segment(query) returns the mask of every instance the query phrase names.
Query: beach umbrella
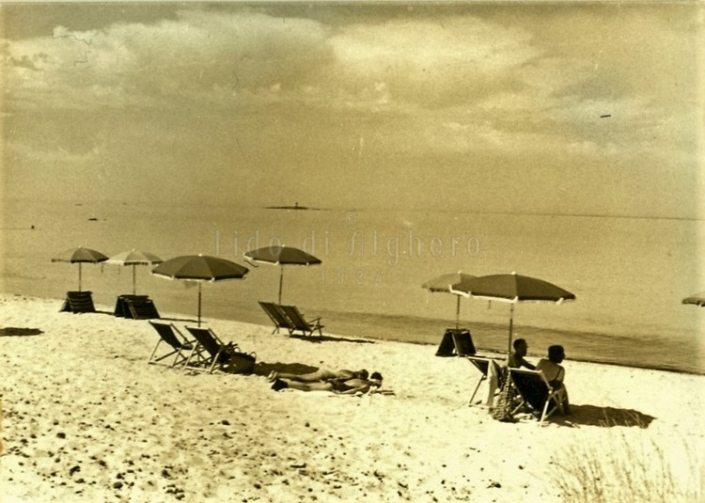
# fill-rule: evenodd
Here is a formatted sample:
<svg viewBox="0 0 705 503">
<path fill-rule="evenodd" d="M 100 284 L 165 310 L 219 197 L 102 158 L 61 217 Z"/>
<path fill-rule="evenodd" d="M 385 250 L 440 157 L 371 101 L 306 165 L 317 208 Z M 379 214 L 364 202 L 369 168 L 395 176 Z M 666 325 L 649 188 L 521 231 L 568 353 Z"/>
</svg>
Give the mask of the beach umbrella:
<svg viewBox="0 0 705 503">
<path fill-rule="evenodd" d="M 701 292 L 685 298 L 682 301 L 683 304 L 688 304 L 695 305 L 701 307 L 705 307 L 705 292 Z"/>
<path fill-rule="evenodd" d="M 79 267 L 78 284 L 78 291 L 81 291 L 82 271 L 82 263 L 99 263 L 107 260 L 109 258 L 101 253 L 95 250 L 83 247 L 78 247 L 67 250 L 61 253 L 57 257 L 52 258 L 52 262 L 59 262 L 78 263 Z"/>
<path fill-rule="evenodd" d="M 110 257 L 106 262 L 107 264 L 125 266 L 132 266 L 133 291 L 133 295 L 136 295 L 136 265 L 156 265 L 164 262 L 161 258 L 149 252 L 132 249 L 131 251 L 126 251 Z"/>
<path fill-rule="evenodd" d="M 461 296 L 467 296 L 467 291 L 469 291 L 471 280 L 477 276 L 466 274 L 459 272 L 455 273 L 445 274 L 432 279 L 423 283 L 422 287 L 432 292 L 450 293 L 456 296 L 456 329 L 459 329 L 459 324 L 460 302 Z"/>
<path fill-rule="evenodd" d="M 235 279 L 242 279 L 248 273 L 248 269 L 234 262 L 221 258 L 200 254 L 194 255 L 179 256 L 163 262 L 151 270 L 152 274 L 174 280 L 193 281 L 198 283 L 198 326 L 200 326 L 201 318 L 202 282 L 212 282 Z"/>
<path fill-rule="evenodd" d="M 245 252 L 244 256 L 248 259 L 258 262 L 266 263 L 280 266 L 279 299 L 279 304 L 281 304 L 283 277 L 283 266 L 288 265 L 295 265 L 304 266 L 321 264 L 321 260 L 314 256 L 298 248 L 282 246 L 276 245 L 252 250 Z"/>
<path fill-rule="evenodd" d="M 520 302 L 547 302 L 560 304 L 565 301 L 575 300 L 575 295 L 553 284 L 543 280 L 531 277 L 519 275 L 514 272 L 510 274 L 501 274 L 477 277 L 472 279 L 467 288 L 458 287 L 455 291 L 464 291 L 465 295 L 469 297 L 510 303 L 510 314 L 508 351 L 511 352 L 512 342 L 513 319 L 514 305 Z"/>
</svg>

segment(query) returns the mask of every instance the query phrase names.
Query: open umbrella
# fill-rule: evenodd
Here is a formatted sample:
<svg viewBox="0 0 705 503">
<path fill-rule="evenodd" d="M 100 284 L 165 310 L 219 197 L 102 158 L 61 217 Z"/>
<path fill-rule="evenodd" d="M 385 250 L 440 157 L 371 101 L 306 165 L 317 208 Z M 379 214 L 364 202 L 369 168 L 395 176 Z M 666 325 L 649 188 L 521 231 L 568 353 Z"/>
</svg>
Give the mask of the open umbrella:
<svg viewBox="0 0 705 503">
<path fill-rule="evenodd" d="M 226 259 L 205 255 L 187 255 L 173 258 L 164 262 L 153 269 L 152 274 L 170 279 L 198 282 L 198 326 L 200 326 L 201 316 L 202 283 L 242 278 L 249 272 L 247 268 Z"/>
<path fill-rule="evenodd" d="M 109 258 L 96 250 L 83 247 L 78 247 L 67 250 L 61 253 L 57 257 L 52 258 L 52 262 L 60 262 L 79 263 L 78 289 L 79 293 L 81 291 L 82 269 L 82 263 L 99 263 L 107 260 Z"/>
<path fill-rule="evenodd" d="M 270 246 L 245 252 L 244 256 L 249 259 L 259 262 L 267 263 L 280 266 L 279 299 L 279 304 L 281 304 L 283 277 L 283 265 L 299 265 L 304 266 L 321 264 L 321 260 L 314 256 L 298 248 L 282 246 Z"/>
<path fill-rule="evenodd" d="M 705 292 L 701 292 L 685 298 L 682 301 L 683 304 L 688 304 L 695 305 L 701 307 L 705 307 Z"/>
<path fill-rule="evenodd" d="M 508 351 L 511 352 L 512 342 L 513 319 L 514 305 L 519 302 L 545 302 L 560 303 L 571 300 L 575 300 L 575 295 L 551 283 L 536 278 L 510 273 L 477 277 L 471 280 L 467 289 L 462 289 L 468 297 L 506 302 L 510 303 L 510 314 Z M 455 291 L 461 291 L 460 287 Z"/>
<path fill-rule="evenodd" d="M 470 286 L 471 281 L 475 276 L 458 272 L 456 273 L 445 274 L 425 282 L 421 287 L 433 292 L 442 292 L 456 295 L 456 329 L 460 328 L 459 327 L 460 300 L 461 296 L 467 296 Z"/>
<path fill-rule="evenodd" d="M 133 295 L 136 295 L 136 265 L 156 265 L 162 263 L 162 259 L 152 253 L 133 249 L 133 250 L 120 253 L 109 258 L 106 262 L 108 264 L 126 266 L 132 266 L 133 290 Z"/>
</svg>

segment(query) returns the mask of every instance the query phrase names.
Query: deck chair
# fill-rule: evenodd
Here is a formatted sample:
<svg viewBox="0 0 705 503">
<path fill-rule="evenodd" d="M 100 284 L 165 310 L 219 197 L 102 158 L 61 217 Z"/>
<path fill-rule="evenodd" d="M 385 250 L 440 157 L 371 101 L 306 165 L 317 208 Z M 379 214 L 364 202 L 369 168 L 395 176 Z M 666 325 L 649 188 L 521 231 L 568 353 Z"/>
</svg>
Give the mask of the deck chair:
<svg viewBox="0 0 705 503">
<path fill-rule="evenodd" d="M 125 317 L 136 319 L 150 319 L 161 318 L 152 300 L 148 298 L 139 298 L 137 299 L 128 299 L 125 301 L 128 308 L 129 316 Z"/>
<path fill-rule="evenodd" d="M 160 337 L 151 354 L 148 360 L 148 364 L 160 364 L 172 367 L 186 364 L 191 353 L 195 346 L 195 341 L 190 341 L 172 324 L 168 324 L 149 321 Z M 169 348 L 168 351 L 157 356 L 157 351 L 162 343 L 166 343 Z M 173 356 L 170 364 L 163 361 Z"/>
<path fill-rule="evenodd" d="M 241 352 L 237 345 L 231 342 L 226 344 L 220 340 L 213 330 L 207 328 L 193 327 L 187 326 L 186 328 L 196 339 L 197 343 L 187 362 L 187 367 L 193 363 L 195 370 L 207 370 L 210 374 L 217 368 L 232 373 L 250 373 L 254 367 L 256 358 L 253 354 L 248 354 Z"/>
<path fill-rule="evenodd" d="M 68 291 L 67 296 L 59 312 L 85 313 L 94 312 L 96 311 L 92 299 L 92 293 L 89 291 Z"/>
<path fill-rule="evenodd" d="M 279 307 L 287 318 L 291 323 L 293 327 L 290 331 L 290 335 L 292 335 L 297 331 L 301 332 L 304 335 L 312 335 L 317 331 L 321 337 L 323 325 L 320 324 L 320 317 L 314 319 L 310 322 L 305 319 L 296 306 L 290 306 L 280 305 Z"/>
<path fill-rule="evenodd" d="M 152 300 L 146 295 L 130 295 L 127 294 L 118 296 L 113 316 L 136 319 L 158 319 L 160 316 Z"/>
<path fill-rule="evenodd" d="M 499 365 L 496 360 L 496 359 L 471 355 L 462 355 L 480 372 L 480 376 L 470 398 L 469 405 L 472 405 L 476 394 L 482 382 L 488 379 L 489 375 L 489 365 Z M 498 371 L 499 380 L 498 389 L 500 389 L 502 385 L 502 373 Z"/>
<path fill-rule="evenodd" d="M 540 413 L 539 424 L 541 424 L 557 410 L 564 414 L 564 404 L 566 396 L 564 388 L 554 389 L 541 371 L 514 368 L 510 368 L 510 373 L 511 379 L 522 400 L 514 412 L 518 411 L 521 407 L 526 405 L 535 411 Z"/>
<path fill-rule="evenodd" d="M 474 355 L 476 351 L 470 332 L 466 329 L 447 329 L 437 350 L 436 356 L 446 357 L 447 356 L 463 356 Z"/>
<path fill-rule="evenodd" d="M 289 320 L 281 309 L 279 305 L 272 303 L 257 301 L 273 323 L 275 328 L 271 334 L 278 333 L 281 328 L 285 329 L 290 333 L 296 328 Z"/>
</svg>

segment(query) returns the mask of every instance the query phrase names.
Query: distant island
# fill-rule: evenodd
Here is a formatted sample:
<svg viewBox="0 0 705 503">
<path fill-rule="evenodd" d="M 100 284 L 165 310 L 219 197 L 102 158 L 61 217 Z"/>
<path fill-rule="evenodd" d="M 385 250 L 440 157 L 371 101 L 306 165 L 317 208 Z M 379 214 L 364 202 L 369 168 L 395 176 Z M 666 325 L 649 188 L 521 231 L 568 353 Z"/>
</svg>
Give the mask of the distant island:
<svg viewBox="0 0 705 503">
<path fill-rule="evenodd" d="M 266 209 L 285 210 L 321 210 L 321 208 L 315 208 L 304 206 L 299 205 L 297 201 L 293 206 L 289 205 L 290 206 L 268 206 L 264 208 Z"/>
</svg>

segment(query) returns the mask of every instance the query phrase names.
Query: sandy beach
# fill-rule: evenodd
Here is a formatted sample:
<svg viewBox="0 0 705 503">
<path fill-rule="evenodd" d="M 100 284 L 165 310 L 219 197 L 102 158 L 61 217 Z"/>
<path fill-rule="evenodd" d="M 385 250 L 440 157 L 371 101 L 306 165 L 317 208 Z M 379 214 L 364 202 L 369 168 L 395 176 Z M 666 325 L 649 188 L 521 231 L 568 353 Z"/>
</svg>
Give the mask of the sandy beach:
<svg viewBox="0 0 705 503">
<path fill-rule="evenodd" d="M 0 295 L 3 454 L 0 458 L 0 500 L 4 503 L 69 501 L 192 502 L 393 501 L 543 501 L 702 501 L 705 376 L 570 361 L 564 361 L 573 411 L 569 417 L 554 416 L 542 427 L 529 414 L 518 415 L 514 424 L 494 421 L 485 409 L 467 406 L 479 374 L 464 358 L 435 358 L 435 346 L 359 339 L 328 334 L 321 340 L 272 335 L 270 327 L 206 318 L 206 322 L 223 340 L 236 342 L 243 350 L 256 352 L 258 362 L 253 375 L 207 374 L 145 364 L 158 336 L 147 321 L 114 318 L 111 306 L 97 305 L 98 314 L 59 313 L 60 300 Z M 385 376 L 383 387 L 394 395 L 338 396 L 323 392 L 272 391 L 267 376 L 271 370 L 300 372 L 317 367 L 378 370 Z M 161 313 L 180 327 L 194 323 L 188 315 Z M 579 474 L 591 465 L 598 475 Z M 483 383 L 477 397 L 486 395 Z"/>
</svg>

